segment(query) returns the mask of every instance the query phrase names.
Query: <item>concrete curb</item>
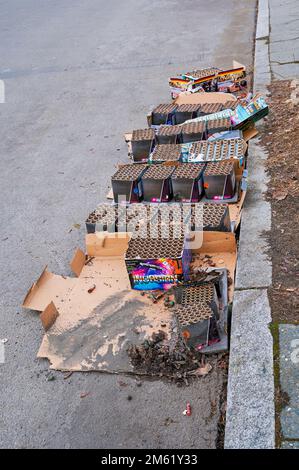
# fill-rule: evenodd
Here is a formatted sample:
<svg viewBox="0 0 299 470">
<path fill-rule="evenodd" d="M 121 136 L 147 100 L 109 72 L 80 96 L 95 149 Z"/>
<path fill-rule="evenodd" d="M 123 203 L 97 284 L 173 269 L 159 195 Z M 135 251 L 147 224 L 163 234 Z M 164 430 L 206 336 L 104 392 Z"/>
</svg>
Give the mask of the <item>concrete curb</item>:
<svg viewBox="0 0 299 470">
<path fill-rule="evenodd" d="M 266 254 L 267 245 L 262 232 L 271 230 L 271 208 L 264 195 L 268 185 L 265 170 L 265 162 L 267 155 L 255 141 L 249 145 L 248 171 L 249 175 L 249 188 L 243 212 L 240 236 L 239 253 L 236 277 L 236 289 L 233 305 L 227 405 L 225 437 L 225 448 L 233 448 L 266 449 L 275 447 L 275 418 L 273 356 L 273 341 L 269 328 L 271 320 L 271 312 L 266 289 L 272 284 L 272 265 Z M 254 90 L 266 94 L 266 87 L 271 81 L 269 57 L 269 7 L 268 0 L 259 0 L 255 46 L 254 73 Z"/>
</svg>

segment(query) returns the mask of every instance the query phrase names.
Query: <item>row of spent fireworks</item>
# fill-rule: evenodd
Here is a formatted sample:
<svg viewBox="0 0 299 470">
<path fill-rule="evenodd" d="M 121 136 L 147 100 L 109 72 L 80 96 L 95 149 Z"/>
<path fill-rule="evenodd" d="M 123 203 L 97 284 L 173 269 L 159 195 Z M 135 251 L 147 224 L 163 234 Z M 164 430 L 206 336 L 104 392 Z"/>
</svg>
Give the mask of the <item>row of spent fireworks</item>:
<svg viewBox="0 0 299 470">
<path fill-rule="evenodd" d="M 228 204 L 186 204 L 174 203 L 172 204 L 139 204 L 121 205 L 101 204 L 90 214 L 86 220 L 86 228 L 88 233 L 102 232 L 107 231 L 111 233 L 120 232 L 129 232 L 134 236 L 147 237 L 148 231 L 153 239 L 157 231 L 160 228 L 160 233 L 170 236 L 167 231 L 173 225 L 180 227 L 186 228 L 191 231 L 214 231 L 231 232 L 231 222 L 229 212 Z"/>
<path fill-rule="evenodd" d="M 201 123 L 192 123 L 193 135 L 189 134 L 184 143 L 180 142 L 179 135 L 176 130 L 177 126 L 168 126 L 175 128 L 168 130 L 168 135 L 163 136 L 164 141 L 157 141 L 153 133 L 153 129 L 139 130 L 142 131 L 137 141 L 133 131 L 130 143 L 129 155 L 135 163 L 141 163 L 167 161 L 215 161 L 233 158 L 242 158 L 246 150 L 246 145 L 243 139 L 239 137 L 241 135 L 240 131 L 229 132 L 228 135 L 233 135 L 233 138 L 218 139 L 212 140 L 202 140 L 202 134 Z"/>
<path fill-rule="evenodd" d="M 236 101 L 231 100 L 224 103 L 187 104 L 180 105 L 173 103 L 168 103 L 160 104 L 152 109 L 148 116 L 148 124 L 153 127 L 168 125 L 178 125 L 183 124 L 187 121 L 197 118 L 201 118 L 208 115 L 221 112 L 227 110 L 234 110 L 237 105 Z"/>
<path fill-rule="evenodd" d="M 135 203 L 143 201 L 152 203 L 169 202 L 173 200 L 179 202 L 198 202 L 204 197 L 209 200 L 220 201 L 231 200 L 235 195 L 237 189 L 234 162 L 230 160 L 217 162 L 201 163 L 157 164 L 145 165 L 147 164 L 129 164 L 121 166 L 111 178 L 114 202 L 125 201 L 129 203 Z"/>
</svg>

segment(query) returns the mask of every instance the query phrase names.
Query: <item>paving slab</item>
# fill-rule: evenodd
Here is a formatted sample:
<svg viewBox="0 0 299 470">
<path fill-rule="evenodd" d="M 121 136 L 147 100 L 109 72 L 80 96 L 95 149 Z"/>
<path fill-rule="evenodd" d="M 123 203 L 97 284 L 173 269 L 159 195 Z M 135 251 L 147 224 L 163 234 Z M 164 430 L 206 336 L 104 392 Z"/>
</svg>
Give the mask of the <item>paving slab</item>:
<svg viewBox="0 0 299 470">
<path fill-rule="evenodd" d="M 265 287 L 270 286 L 272 282 L 272 264 L 267 252 L 268 250 L 268 245 L 264 234 L 271 229 L 271 204 L 265 200 L 264 194 L 267 188 L 268 177 L 265 171 L 265 161 L 267 157 L 266 153 L 259 145 L 259 141 L 257 141 L 250 143 L 248 163 L 248 190 L 245 201 L 242 218 L 240 236 L 238 260 L 236 278 L 236 289 L 243 289 Z"/>
<path fill-rule="evenodd" d="M 268 0 L 259 0 L 258 7 L 258 18 L 256 32 L 256 38 L 257 40 L 263 38 L 265 38 L 269 36 L 269 4 Z"/>
<path fill-rule="evenodd" d="M 299 5 L 297 0 L 292 0 L 282 3 L 281 0 L 269 0 L 270 21 L 271 25 L 270 32 L 269 48 L 271 69 L 274 79 L 278 80 L 291 79 L 299 75 L 299 55 L 298 51 L 299 33 Z"/>
<path fill-rule="evenodd" d="M 284 449 L 299 449 L 299 441 L 283 441 L 281 445 L 281 448 Z"/>
<path fill-rule="evenodd" d="M 268 326 L 271 321 L 271 313 L 266 289 L 235 291 L 232 317 L 231 340 L 226 421 L 225 442 L 225 448 L 248 448 L 252 449 L 263 448 L 274 448 L 275 425 L 274 414 L 274 385 L 273 368 L 272 337 Z"/>
<path fill-rule="evenodd" d="M 280 382 L 282 390 L 287 394 L 288 399 L 288 403 L 281 412 L 281 417 L 280 415 L 282 433 L 285 439 L 299 439 L 299 325 L 281 324 L 279 327 L 280 364 Z"/>
</svg>

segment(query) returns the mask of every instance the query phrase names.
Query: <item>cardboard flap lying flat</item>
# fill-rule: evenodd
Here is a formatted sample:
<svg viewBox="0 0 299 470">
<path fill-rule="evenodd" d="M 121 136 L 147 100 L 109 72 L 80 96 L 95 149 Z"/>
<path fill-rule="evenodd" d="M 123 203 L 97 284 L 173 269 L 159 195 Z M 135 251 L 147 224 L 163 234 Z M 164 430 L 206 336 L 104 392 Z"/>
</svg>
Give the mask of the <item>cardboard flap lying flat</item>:
<svg viewBox="0 0 299 470">
<path fill-rule="evenodd" d="M 82 250 L 78 249 L 77 249 L 70 264 L 72 271 L 78 278 L 86 261 L 86 257 Z"/>
<path fill-rule="evenodd" d="M 225 103 L 228 101 L 236 101 L 236 97 L 229 93 L 216 92 L 198 93 L 191 94 L 187 92 L 182 92 L 174 101 L 175 103 L 180 105 L 183 104 L 196 104 L 219 103 Z"/>
<path fill-rule="evenodd" d="M 46 332 L 54 323 L 59 315 L 59 314 L 53 302 L 51 302 L 45 309 L 41 314 L 40 317 L 43 326 Z"/>
<path fill-rule="evenodd" d="M 56 303 L 67 296 L 74 286 L 77 279 L 68 277 L 65 277 L 51 273 L 45 268 L 38 280 L 30 288 L 23 302 L 22 306 L 27 309 L 30 309 L 43 312 L 53 299 Z"/>
<path fill-rule="evenodd" d="M 99 233 L 87 234 L 86 237 L 86 248 L 88 256 L 103 257 L 123 257 L 127 249 L 128 243 L 130 237 L 129 233 L 121 233 L 109 234 L 98 232 Z"/>
</svg>

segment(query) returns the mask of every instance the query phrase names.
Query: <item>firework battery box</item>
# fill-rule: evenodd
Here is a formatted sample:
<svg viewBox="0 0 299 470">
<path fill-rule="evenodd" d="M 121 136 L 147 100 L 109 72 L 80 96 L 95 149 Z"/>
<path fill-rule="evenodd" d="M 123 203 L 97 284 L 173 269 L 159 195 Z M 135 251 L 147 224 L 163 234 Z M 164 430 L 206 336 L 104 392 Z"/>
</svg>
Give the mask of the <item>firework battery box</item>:
<svg viewBox="0 0 299 470">
<path fill-rule="evenodd" d="M 150 220 L 151 212 L 151 205 L 141 204 L 143 203 L 121 204 L 107 204 L 100 204 L 88 217 L 86 221 L 86 227 L 87 233 L 103 232 L 107 231 L 112 233 L 121 232 L 128 232 L 133 233 L 139 230 L 141 226 Z"/>
<path fill-rule="evenodd" d="M 172 125 L 175 124 L 174 119 L 175 113 L 177 106 L 176 104 L 172 103 L 167 103 L 165 104 L 161 104 L 154 108 L 151 113 L 150 115 L 149 124 L 152 126 L 168 125 Z"/>
<path fill-rule="evenodd" d="M 219 298 L 216 286 L 214 282 L 210 282 L 199 284 L 190 282 L 192 285 L 180 286 L 176 289 L 175 294 L 177 303 L 174 311 L 179 325 L 181 335 L 187 346 L 199 350 L 209 345 L 220 341 L 220 336 L 218 328 L 219 314 Z"/>
<path fill-rule="evenodd" d="M 199 110 L 201 105 L 197 104 L 182 104 L 177 107 L 177 108 L 175 112 L 175 123 L 178 124 L 183 124 L 185 121 L 196 118 L 198 115 Z"/>
<path fill-rule="evenodd" d="M 112 233 L 116 231 L 117 211 L 117 206 L 109 204 L 101 204 L 92 212 L 91 212 L 86 220 L 86 229 L 87 233 L 94 233 L 97 231 L 107 231 Z"/>
<path fill-rule="evenodd" d="M 169 125 L 165 126 L 161 126 L 157 129 L 156 136 L 156 143 L 160 145 L 161 144 L 176 144 L 180 142 L 181 132 L 181 126 L 177 125 Z"/>
<path fill-rule="evenodd" d="M 196 121 L 194 122 L 189 122 L 182 125 L 182 142 L 185 143 L 193 142 L 206 139 L 206 123 L 203 121 Z"/>
<path fill-rule="evenodd" d="M 243 139 L 237 138 L 230 139 L 222 139 L 210 141 L 202 141 L 190 144 L 185 145 L 189 147 L 181 150 L 184 156 L 183 161 L 194 162 L 223 161 L 233 158 L 239 160 L 242 164 L 246 151 L 247 147 L 246 143 Z"/>
<path fill-rule="evenodd" d="M 204 103 L 206 104 L 202 104 L 198 111 L 197 115 L 198 117 L 210 114 L 213 114 L 222 111 L 223 107 L 224 106 L 220 103 Z"/>
<path fill-rule="evenodd" d="M 223 117 L 225 118 L 212 119 L 207 121 L 207 128 L 208 136 L 212 135 L 212 134 L 230 130 L 232 128 L 231 121 L 230 117 Z"/>
<path fill-rule="evenodd" d="M 125 198 L 126 202 L 132 203 L 141 202 L 143 194 L 141 177 L 148 167 L 146 164 L 139 164 L 135 163 L 121 166 L 113 176 L 111 180 L 114 200 L 116 202 L 121 199 Z"/>
<path fill-rule="evenodd" d="M 229 211 L 228 204 L 215 204 L 206 203 L 202 204 L 192 204 L 189 216 L 188 224 L 191 231 L 196 231 L 225 232 L 231 232 L 231 223 Z"/>
<path fill-rule="evenodd" d="M 131 143 L 133 160 L 135 162 L 145 162 L 147 161 L 152 150 L 154 146 L 155 140 L 155 133 L 153 129 L 149 128 L 143 129 L 133 130 Z"/>
<path fill-rule="evenodd" d="M 181 158 L 181 145 L 179 144 L 166 144 L 162 145 L 156 145 L 151 155 L 149 160 L 153 163 L 170 162 L 179 162 Z"/>
<path fill-rule="evenodd" d="M 173 195 L 171 180 L 171 175 L 175 167 L 176 166 L 171 165 L 157 164 L 152 164 L 145 172 L 142 177 L 143 191 L 143 197 L 144 201 L 151 202 L 168 202 L 172 199 Z"/>
<path fill-rule="evenodd" d="M 174 199 L 180 202 L 197 202 L 201 199 L 203 191 L 203 179 L 202 177 L 205 166 L 204 164 L 196 163 L 182 163 L 175 169 L 171 176 Z"/>
<path fill-rule="evenodd" d="M 205 194 L 208 199 L 222 200 L 223 199 L 231 199 L 235 193 L 236 181 L 234 165 L 234 161 L 228 160 L 230 161 L 214 162 L 208 162 L 205 169 L 203 177 Z"/>
<path fill-rule="evenodd" d="M 185 238 L 180 228 L 174 228 L 169 238 L 163 238 L 157 232 L 157 238 L 151 237 L 144 238 L 132 237 L 129 242 L 125 257 L 125 261 L 132 289 L 141 290 L 166 290 L 174 286 L 180 281 L 187 280 L 189 275 L 189 268 L 191 260 L 191 250 L 187 248 Z"/>
</svg>

